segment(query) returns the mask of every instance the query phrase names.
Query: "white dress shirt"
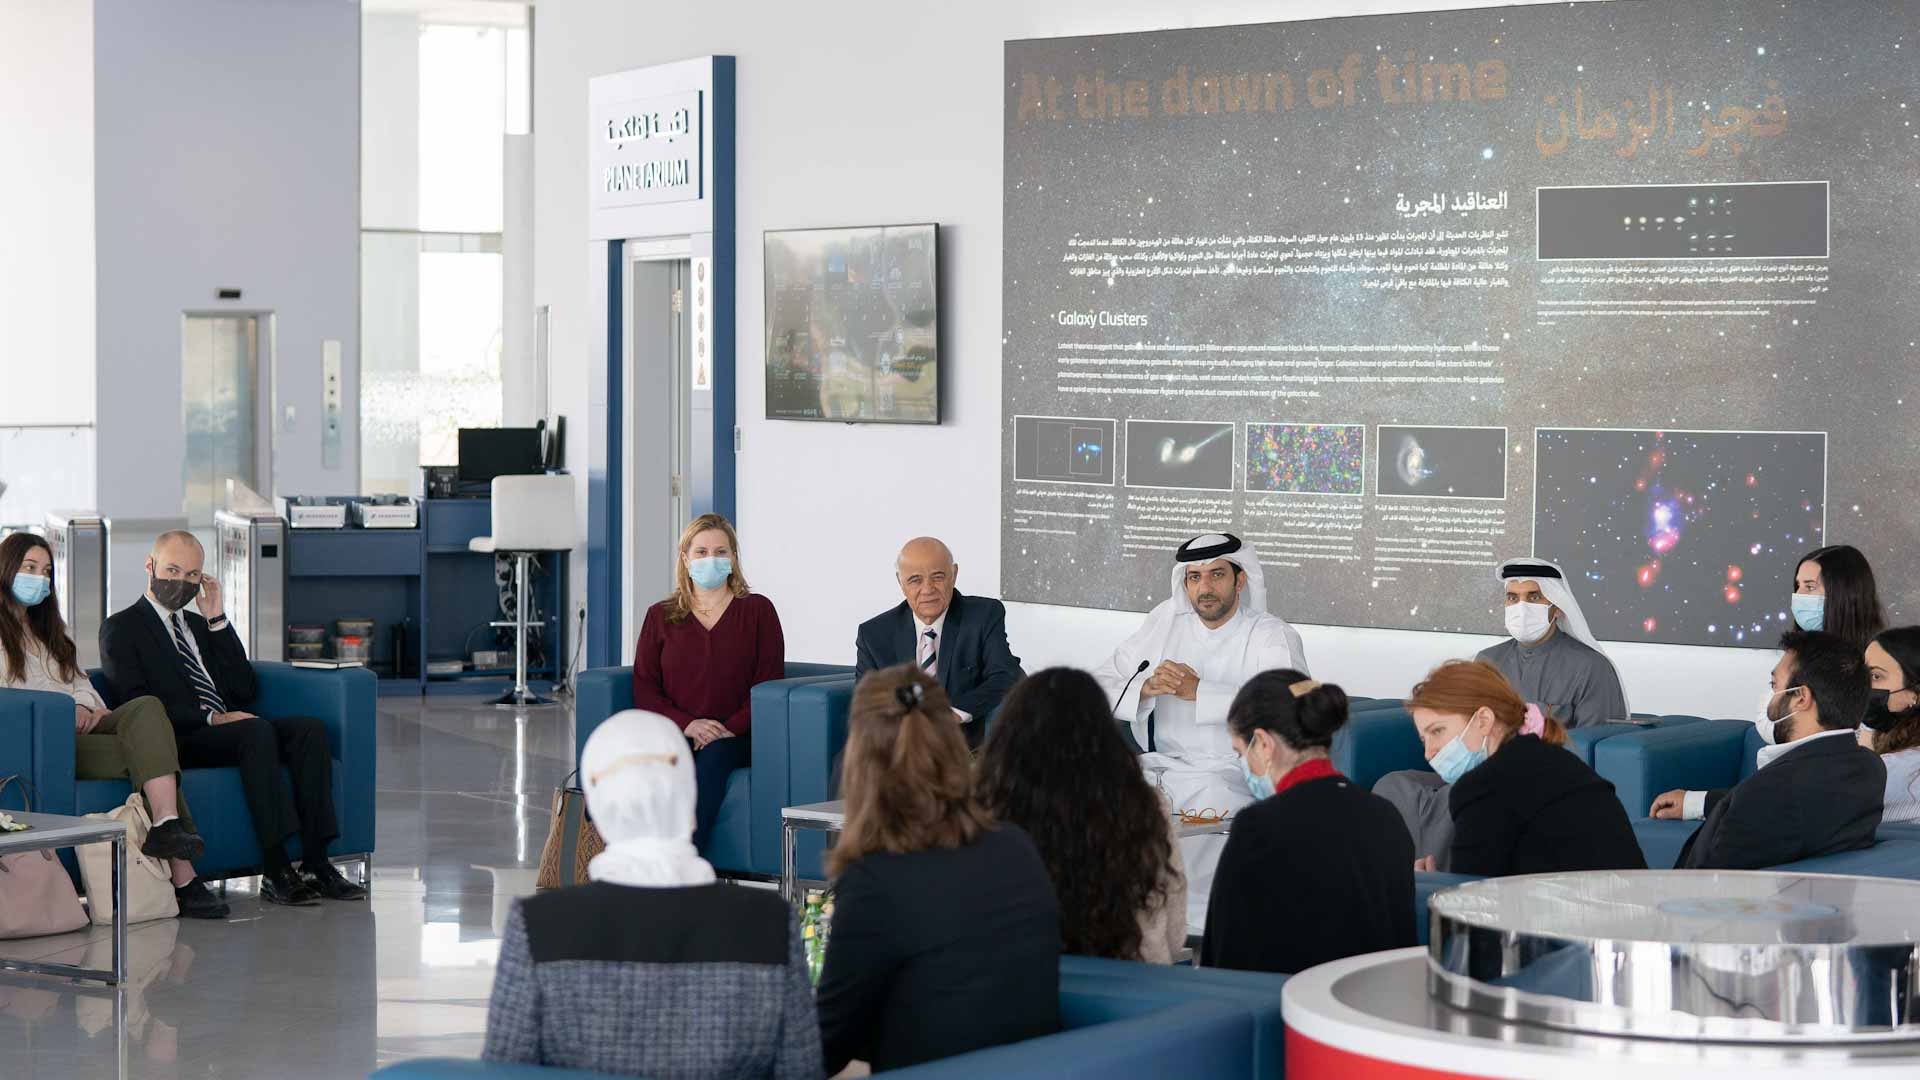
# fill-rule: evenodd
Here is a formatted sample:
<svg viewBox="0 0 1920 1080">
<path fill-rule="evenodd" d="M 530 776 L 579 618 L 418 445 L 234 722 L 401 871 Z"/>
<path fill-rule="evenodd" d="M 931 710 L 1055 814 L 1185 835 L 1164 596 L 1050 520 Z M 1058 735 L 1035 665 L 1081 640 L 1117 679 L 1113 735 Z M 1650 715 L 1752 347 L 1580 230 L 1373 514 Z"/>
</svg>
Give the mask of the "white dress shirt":
<svg viewBox="0 0 1920 1080">
<path fill-rule="evenodd" d="M 932 669 L 926 669 L 926 673 L 938 681 L 940 680 L 939 672 L 945 661 L 945 646 L 944 627 L 948 612 L 944 609 L 940 616 L 931 623 L 924 622 L 916 613 L 912 615 L 915 626 L 914 663 L 918 666 L 924 650 L 925 636 L 930 629 L 934 633 L 935 661 Z M 951 709 L 962 724 L 971 721 L 971 714 L 957 708 Z"/>
<path fill-rule="evenodd" d="M 213 676 L 200 651 L 197 639 L 185 617 L 184 607 L 179 613 L 181 627 L 186 644 L 194 659 L 212 681 Z M 148 593 L 143 597 L 160 618 L 169 641 L 178 643 L 173 630 L 173 613 L 166 610 Z M 210 629 L 214 621 L 219 621 L 223 625 L 219 628 L 224 630 L 226 617 L 223 613 L 218 620 L 209 620 Z"/>
</svg>

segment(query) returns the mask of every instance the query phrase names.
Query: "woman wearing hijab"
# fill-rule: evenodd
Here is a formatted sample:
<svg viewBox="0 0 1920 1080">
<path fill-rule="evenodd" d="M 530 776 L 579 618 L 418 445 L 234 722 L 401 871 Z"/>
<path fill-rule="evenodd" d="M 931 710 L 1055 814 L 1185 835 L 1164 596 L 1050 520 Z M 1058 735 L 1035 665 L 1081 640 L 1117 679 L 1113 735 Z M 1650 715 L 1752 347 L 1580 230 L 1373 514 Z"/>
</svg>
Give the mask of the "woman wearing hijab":
<svg viewBox="0 0 1920 1080">
<path fill-rule="evenodd" d="M 1052 887 L 1037 847 L 1020 827 L 995 821 L 975 793 L 970 756 L 940 684 L 909 663 L 870 672 L 854 689 L 844 764 L 845 826 L 828 859 L 835 878 L 835 917 L 817 997 L 827 1073 L 836 1074 L 852 1060 L 866 1061 L 876 1073 L 1059 1031 L 1058 976 L 1061 939 Z"/>
<path fill-rule="evenodd" d="M 658 714 L 629 710 L 610 718 L 592 733 L 582 754 L 580 775 L 591 815 L 607 847 L 589 863 L 590 883 L 516 901 L 505 929 L 490 1005 L 484 1056 L 487 1060 L 562 1067 L 669 1080 L 685 1078 L 817 1080 L 822 1074 L 819 1032 L 800 936 L 791 912 L 776 893 L 722 885 L 691 843 L 696 799 L 692 753 L 678 726 Z"/>
</svg>

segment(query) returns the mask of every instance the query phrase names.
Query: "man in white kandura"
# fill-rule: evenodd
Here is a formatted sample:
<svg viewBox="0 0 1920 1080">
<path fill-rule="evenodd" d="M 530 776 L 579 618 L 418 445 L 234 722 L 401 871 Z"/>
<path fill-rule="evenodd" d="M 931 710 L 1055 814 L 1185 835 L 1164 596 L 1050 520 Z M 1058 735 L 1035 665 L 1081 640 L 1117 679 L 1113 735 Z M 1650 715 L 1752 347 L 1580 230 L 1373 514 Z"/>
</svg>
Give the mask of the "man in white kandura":
<svg viewBox="0 0 1920 1080">
<path fill-rule="evenodd" d="M 1130 728 L 1149 773 L 1165 768 L 1159 782 L 1176 810 L 1238 811 L 1253 800 L 1225 723 L 1229 707 L 1241 686 L 1259 672 L 1279 668 L 1308 671 L 1300 636 L 1285 620 L 1267 612 L 1263 569 L 1253 548 L 1232 535 L 1212 534 L 1194 538 L 1177 549 L 1169 598 L 1153 609 L 1142 626 L 1093 674 L 1116 703 L 1115 716 Z M 1204 926 L 1212 876 L 1227 837 L 1222 834 L 1183 838 L 1180 847 L 1189 888 L 1187 921 L 1191 933 Z"/>
</svg>

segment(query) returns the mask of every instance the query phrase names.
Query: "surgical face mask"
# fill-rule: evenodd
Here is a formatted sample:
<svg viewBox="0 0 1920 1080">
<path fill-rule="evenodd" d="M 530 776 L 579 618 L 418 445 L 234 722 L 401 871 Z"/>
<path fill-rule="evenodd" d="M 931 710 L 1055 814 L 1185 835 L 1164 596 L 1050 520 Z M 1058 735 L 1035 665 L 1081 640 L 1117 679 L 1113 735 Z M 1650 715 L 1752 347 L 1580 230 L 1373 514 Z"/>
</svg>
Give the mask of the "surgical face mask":
<svg viewBox="0 0 1920 1080">
<path fill-rule="evenodd" d="M 1523 645 L 1531 645 L 1545 637 L 1552 625 L 1551 605 L 1526 602 L 1520 602 L 1507 605 L 1504 613 L 1506 629 L 1510 636 Z"/>
<path fill-rule="evenodd" d="M 45 600 L 51 591 L 51 580 L 50 576 L 33 575 L 22 572 L 15 575 L 11 583 L 11 591 L 14 598 L 26 607 L 33 607 Z"/>
<path fill-rule="evenodd" d="M 704 589 L 716 588 L 728 581 L 733 569 L 732 559 L 725 557 L 703 557 L 689 560 L 688 567 L 689 576 L 697 587 Z"/>
<path fill-rule="evenodd" d="M 1781 695 L 1799 689 L 1799 687 L 1792 687 L 1777 691 L 1769 689 L 1761 697 L 1754 720 L 1756 728 L 1764 743 L 1777 746 L 1779 734 L 1778 726 L 1786 717 L 1774 717 L 1771 712 L 1773 700 Z"/>
<path fill-rule="evenodd" d="M 163 579 L 154 576 L 150 581 L 149 592 L 161 606 L 171 612 L 180 610 L 193 600 L 199 590 L 199 582 L 182 579 Z"/>
<path fill-rule="evenodd" d="M 1249 740 L 1246 753 L 1239 758 L 1240 769 L 1246 784 L 1256 800 L 1268 798 L 1275 794 L 1276 786 L 1274 781 L 1269 777 L 1252 770 L 1249 759 L 1254 745 Z"/>
<path fill-rule="evenodd" d="M 1911 714 L 1912 707 L 1895 711 L 1890 708 L 1889 700 L 1892 693 L 1906 692 L 1901 690 L 1872 689 L 1863 719 L 1863 726 L 1872 731 L 1884 731 L 1891 730 Z"/>
<path fill-rule="evenodd" d="M 1484 738 L 1480 749 L 1469 749 L 1464 741 L 1468 729 L 1464 726 L 1462 731 L 1446 744 L 1433 758 L 1430 765 L 1446 784 L 1454 784 L 1469 771 L 1485 761 L 1489 757 Z"/>
<path fill-rule="evenodd" d="M 1804 631 L 1819 631 L 1823 629 L 1824 621 L 1824 596 L 1796 593 L 1791 596 L 1790 604 L 1792 616 L 1797 626 Z"/>
</svg>

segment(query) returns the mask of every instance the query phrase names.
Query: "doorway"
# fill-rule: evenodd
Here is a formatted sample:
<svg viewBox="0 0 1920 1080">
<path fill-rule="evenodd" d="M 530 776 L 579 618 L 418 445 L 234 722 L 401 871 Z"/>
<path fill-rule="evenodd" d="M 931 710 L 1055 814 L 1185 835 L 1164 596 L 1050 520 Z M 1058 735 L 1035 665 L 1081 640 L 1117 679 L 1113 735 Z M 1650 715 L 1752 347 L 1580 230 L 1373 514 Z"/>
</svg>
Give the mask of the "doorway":
<svg viewBox="0 0 1920 1080">
<path fill-rule="evenodd" d="M 182 429 L 185 440 L 182 513 L 190 529 L 210 536 L 216 511 L 226 506 L 229 479 L 264 495 L 271 495 L 272 465 L 271 364 L 273 313 L 184 313 L 182 321 Z"/>
<path fill-rule="evenodd" d="M 630 242 L 624 296 L 623 458 L 625 520 L 622 532 L 622 642 L 630 650 L 649 607 L 674 588 L 679 532 L 694 514 L 691 474 L 694 365 L 692 342 L 693 282 L 689 240 L 678 240 Z"/>
</svg>

